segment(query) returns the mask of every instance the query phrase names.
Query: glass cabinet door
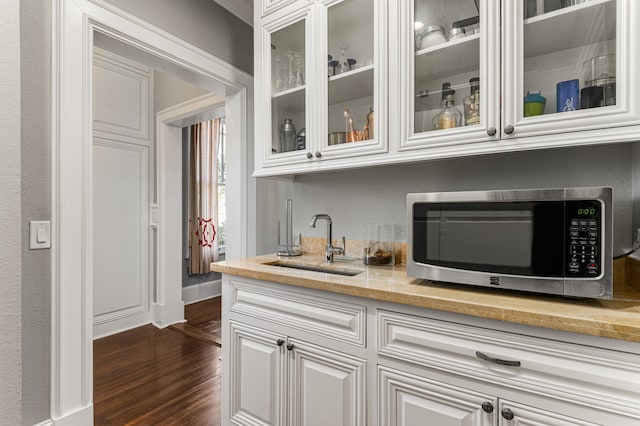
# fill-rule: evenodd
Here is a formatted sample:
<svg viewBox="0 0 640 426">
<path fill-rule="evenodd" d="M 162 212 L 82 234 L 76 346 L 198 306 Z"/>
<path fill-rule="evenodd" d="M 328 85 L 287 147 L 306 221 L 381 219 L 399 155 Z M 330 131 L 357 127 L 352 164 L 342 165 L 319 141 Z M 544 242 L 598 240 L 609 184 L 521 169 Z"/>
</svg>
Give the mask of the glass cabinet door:
<svg viewBox="0 0 640 426">
<path fill-rule="evenodd" d="M 308 13 L 298 17 L 291 17 L 291 23 L 272 29 L 267 28 L 268 37 L 264 37 L 266 46 L 264 50 L 267 54 L 263 60 L 263 65 L 266 70 L 262 83 L 264 98 L 270 100 L 270 152 L 266 153 L 267 161 L 279 163 L 306 159 L 307 104 L 308 100 L 306 64 L 306 48 Z M 259 108 L 256 113 L 262 113 Z"/>
<path fill-rule="evenodd" d="M 626 0 L 521 0 L 512 2 L 505 2 L 504 31 L 503 38 L 505 70 L 503 138 L 608 127 L 629 120 L 630 111 L 627 93 L 629 61 L 637 56 L 635 51 L 631 56 L 622 49 L 632 42 L 624 14 L 629 14 Z"/>
<path fill-rule="evenodd" d="M 478 0 L 411 0 L 406 3 L 402 21 L 408 26 L 403 30 L 406 40 L 403 49 L 408 56 L 407 65 L 409 73 L 403 73 L 409 84 L 401 90 L 407 94 L 403 105 L 408 112 L 403 147 L 408 148 L 436 144 L 457 143 L 461 140 L 472 142 L 488 139 L 486 128 L 495 126 L 498 70 L 497 33 L 498 6 L 493 2 Z"/>
<path fill-rule="evenodd" d="M 345 0 L 339 1 L 323 1 L 321 9 L 326 15 L 326 32 L 324 36 L 327 53 L 320 71 L 325 75 L 326 89 L 325 111 L 326 119 L 323 133 L 320 137 L 320 147 L 323 158 L 355 155 L 359 153 L 375 152 L 385 149 L 384 143 L 385 137 L 380 137 L 386 130 L 386 125 L 379 126 L 380 120 L 376 121 L 374 117 L 382 117 L 386 108 L 381 106 L 381 102 L 384 98 L 380 93 L 379 85 L 382 59 L 379 49 L 386 31 L 386 25 L 377 26 L 376 20 L 384 9 L 385 1 L 363 0 Z"/>
</svg>

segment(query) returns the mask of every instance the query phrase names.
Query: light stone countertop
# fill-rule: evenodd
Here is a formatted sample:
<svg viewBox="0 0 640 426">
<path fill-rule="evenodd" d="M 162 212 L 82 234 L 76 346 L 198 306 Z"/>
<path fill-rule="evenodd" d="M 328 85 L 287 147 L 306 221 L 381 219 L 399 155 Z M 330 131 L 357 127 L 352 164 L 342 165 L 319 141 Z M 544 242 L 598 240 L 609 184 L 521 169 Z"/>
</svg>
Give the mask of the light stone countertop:
<svg viewBox="0 0 640 426">
<path fill-rule="evenodd" d="M 325 265 L 321 256 L 306 256 L 291 258 L 278 257 L 274 254 L 212 263 L 210 270 L 227 274 L 383 301 L 516 323 L 640 343 L 640 301 L 610 301 L 590 299 L 575 299 L 472 287 L 452 284 L 444 284 L 406 277 L 405 265 L 390 267 L 368 267 L 360 263 L 335 262 L 331 265 Z M 353 277 L 281 267 L 265 264 L 279 260 L 292 263 L 341 269 L 359 270 L 364 271 Z"/>
</svg>

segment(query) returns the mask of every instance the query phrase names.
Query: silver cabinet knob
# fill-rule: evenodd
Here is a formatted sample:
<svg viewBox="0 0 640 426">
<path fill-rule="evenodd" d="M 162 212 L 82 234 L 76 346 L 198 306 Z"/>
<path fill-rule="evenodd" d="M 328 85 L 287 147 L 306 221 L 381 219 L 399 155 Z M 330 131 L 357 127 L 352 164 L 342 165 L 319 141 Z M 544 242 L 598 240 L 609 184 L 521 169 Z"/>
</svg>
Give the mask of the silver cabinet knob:
<svg viewBox="0 0 640 426">
<path fill-rule="evenodd" d="M 492 136 L 496 135 L 497 131 L 495 127 L 491 127 L 487 129 L 487 132 L 488 136 Z"/>
<path fill-rule="evenodd" d="M 313 158 L 313 154 L 311 152 L 307 152 L 306 156 L 310 159 Z"/>
<path fill-rule="evenodd" d="M 504 129 L 505 134 L 512 134 L 514 131 L 515 130 L 513 126 L 511 125 L 506 125 Z"/>
<path fill-rule="evenodd" d="M 317 151 L 315 154 L 316 158 L 320 158 L 322 155 L 320 151 Z"/>
</svg>

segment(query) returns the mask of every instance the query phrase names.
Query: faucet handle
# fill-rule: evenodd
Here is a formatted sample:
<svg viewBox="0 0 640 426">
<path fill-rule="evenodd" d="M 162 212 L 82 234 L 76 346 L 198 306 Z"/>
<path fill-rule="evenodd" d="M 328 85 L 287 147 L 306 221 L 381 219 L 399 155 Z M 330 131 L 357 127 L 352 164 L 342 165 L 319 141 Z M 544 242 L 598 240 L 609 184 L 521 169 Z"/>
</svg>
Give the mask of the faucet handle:
<svg viewBox="0 0 640 426">
<path fill-rule="evenodd" d="M 346 255 L 346 237 L 344 236 L 342 236 L 342 243 L 343 253 L 341 254 Z"/>
</svg>

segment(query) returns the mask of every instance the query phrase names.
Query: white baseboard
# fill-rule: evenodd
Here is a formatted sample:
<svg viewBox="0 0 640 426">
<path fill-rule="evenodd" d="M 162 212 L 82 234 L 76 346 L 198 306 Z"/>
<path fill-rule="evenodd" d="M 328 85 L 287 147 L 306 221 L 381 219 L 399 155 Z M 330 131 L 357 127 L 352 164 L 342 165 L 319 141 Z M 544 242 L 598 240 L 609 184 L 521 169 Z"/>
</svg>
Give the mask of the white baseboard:
<svg viewBox="0 0 640 426">
<path fill-rule="evenodd" d="M 219 296 L 221 295 L 222 283 L 221 279 L 203 283 L 182 288 L 182 298 L 185 305 L 195 303 L 204 300 Z"/>
<path fill-rule="evenodd" d="M 106 321 L 102 318 L 94 319 L 93 330 L 93 340 L 126 331 L 135 328 L 151 323 L 151 315 L 148 307 L 146 312 L 123 316 L 119 318 L 116 318 Z"/>
<path fill-rule="evenodd" d="M 34 426 L 54 426 L 54 424 L 53 420 L 49 419 L 48 419 L 44 421 L 33 425 Z"/>
<path fill-rule="evenodd" d="M 182 302 L 171 304 L 172 305 L 152 303 L 152 321 L 153 325 L 159 328 L 165 328 L 170 325 L 178 323 L 185 322 L 184 315 L 184 303 Z"/>
<path fill-rule="evenodd" d="M 59 418 L 46 422 L 45 422 L 40 425 L 67 426 L 84 426 L 93 425 L 94 417 L 93 408 L 92 404 L 83 408 Z"/>
</svg>

